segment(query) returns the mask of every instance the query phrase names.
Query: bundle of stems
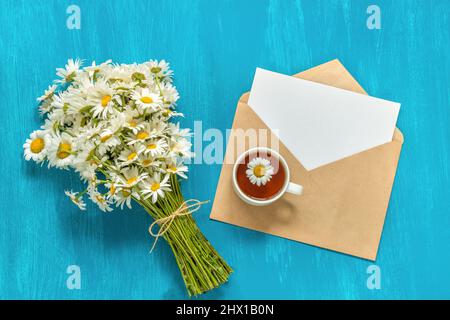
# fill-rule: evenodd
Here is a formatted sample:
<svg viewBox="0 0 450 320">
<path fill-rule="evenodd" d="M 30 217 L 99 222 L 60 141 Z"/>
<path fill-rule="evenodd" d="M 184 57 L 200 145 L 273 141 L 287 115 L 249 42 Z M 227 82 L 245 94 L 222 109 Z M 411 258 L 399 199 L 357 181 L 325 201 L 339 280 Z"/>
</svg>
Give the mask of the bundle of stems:
<svg viewBox="0 0 450 320">
<path fill-rule="evenodd" d="M 221 256 L 220 256 L 198 228 L 191 214 L 176 217 L 162 236 L 169 244 L 173 252 L 188 292 L 189 296 L 199 295 L 215 288 L 226 282 L 233 271 Z M 168 217 L 180 208 L 186 201 L 181 193 L 179 182 L 175 175 L 171 175 L 171 181 L 172 191 L 165 194 L 164 198 L 159 198 L 156 203 L 152 203 L 150 199 L 146 200 L 140 199 L 138 201 L 150 215 L 153 219 L 158 220 Z"/>
</svg>

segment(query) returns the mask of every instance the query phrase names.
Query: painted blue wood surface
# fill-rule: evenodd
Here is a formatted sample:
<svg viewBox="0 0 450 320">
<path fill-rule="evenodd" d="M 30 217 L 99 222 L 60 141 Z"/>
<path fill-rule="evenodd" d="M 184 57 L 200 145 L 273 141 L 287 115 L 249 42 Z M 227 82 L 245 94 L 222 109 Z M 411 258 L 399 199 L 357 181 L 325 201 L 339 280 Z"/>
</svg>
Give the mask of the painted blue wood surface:
<svg viewBox="0 0 450 320">
<path fill-rule="evenodd" d="M 70 56 L 99 62 L 111 58 L 118 62 L 142 62 L 151 58 L 169 60 L 176 74 L 176 84 L 181 94 L 180 108 L 187 116 L 182 125 L 191 126 L 195 120 L 202 120 L 204 128 L 218 128 L 223 131 L 231 126 L 237 98 L 250 88 L 253 73 L 257 66 L 288 74 L 292 74 L 335 58 L 339 59 L 371 95 L 401 102 L 402 107 L 398 125 L 406 137 L 376 264 L 381 268 L 381 290 L 369 290 L 366 285 L 368 261 L 363 260 L 212 221 L 208 217 L 208 205 L 195 217 L 205 234 L 235 270 L 228 284 L 209 294 L 204 298 L 344 298 L 450 298 L 450 57 L 450 0 L 347 1 L 327 0 L 316 1 L 262 0 L 249 1 L 187 0 L 36 1 L 0 0 L 0 91 L 1 95 L 0 156 L 0 298 L 90 299 L 125 298 L 186 298 L 184 287 L 168 246 L 161 241 L 154 253 L 148 254 L 151 241 L 146 229 L 152 220 L 139 208 L 104 214 L 89 204 L 87 213 L 78 211 L 63 194 L 63 189 L 77 189 L 81 186 L 76 175 L 65 171 L 50 170 L 22 160 L 22 145 L 29 133 L 40 125 L 35 100 L 54 78 L 54 68 L 63 66 Z M 186 195 L 204 199 L 213 199 L 221 166 L 194 165 L 183 188 Z M 66 286 L 66 267 L 73 264 L 81 267 L 81 290 L 68 290 Z M 71 3 L 81 7 L 81 30 L 66 29 L 66 9 Z M 366 26 L 367 8 L 372 3 L 381 8 L 382 30 L 369 30 Z"/>
</svg>

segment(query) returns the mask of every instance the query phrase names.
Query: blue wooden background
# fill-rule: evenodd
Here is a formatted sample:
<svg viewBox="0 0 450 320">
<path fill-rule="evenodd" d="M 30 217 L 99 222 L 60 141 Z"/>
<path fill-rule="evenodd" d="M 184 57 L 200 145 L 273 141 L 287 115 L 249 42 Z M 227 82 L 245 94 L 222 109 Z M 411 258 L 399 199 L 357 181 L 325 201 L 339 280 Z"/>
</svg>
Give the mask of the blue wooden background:
<svg viewBox="0 0 450 320">
<path fill-rule="evenodd" d="M 368 290 L 366 269 L 371 262 L 212 221 L 208 217 L 209 205 L 195 216 L 202 230 L 235 270 L 228 284 L 202 297 L 217 299 L 236 298 L 341 299 L 422 298 L 450 298 L 450 57 L 450 0 L 341 1 L 333 0 L 257 0 L 253 1 L 185 0 L 36 1 L 0 0 L 0 91 L 1 95 L 0 156 L 0 298 L 90 299 L 125 298 L 187 298 L 169 247 L 161 241 L 153 254 L 148 254 L 151 241 L 146 229 L 152 220 L 139 208 L 104 214 L 89 204 L 87 213 L 78 211 L 63 194 L 63 189 L 77 189 L 81 186 L 76 176 L 66 171 L 50 170 L 22 160 L 22 145 L 29 133 L 40 125 L 35 100 L 55 77 L 54 68 L 63 66 L 69 57 L 100 61 L 110 58 L 123 63 L 142 62 L 151 58 L 169 60 L 176 74 L 176 84 L 181 94 L 180 108 L 187 116 L 182 125 L 192 126 L 194 120 L 202 120 L 204 128 L 218 128 L 223 131 L 231 126 L 237 98 L 250 87 L 254 70 L 258 66 L 288 74 L 292 74 L 335 58 L 339 59 L 371 95 L 401 102 L 402 108 L 398 124 L 406 139 L 394 186 L 377 262 L 381 270 L 381 290 Z M 221 166 L 192 165 L 189 179 L 183 186 L 185 194 L 202 199 L 213 199 Z M 81 267 L 81 290 L 68 290 L 66 286 L 66 267 L 73 264 Z M 367 8 L 372 3 L 381 8 L 382 30 L 369 30 L 366 26 Z M 68 30 L 66 9 L 71 3 L 81 7 L 81 30 Z"/>
</svg>

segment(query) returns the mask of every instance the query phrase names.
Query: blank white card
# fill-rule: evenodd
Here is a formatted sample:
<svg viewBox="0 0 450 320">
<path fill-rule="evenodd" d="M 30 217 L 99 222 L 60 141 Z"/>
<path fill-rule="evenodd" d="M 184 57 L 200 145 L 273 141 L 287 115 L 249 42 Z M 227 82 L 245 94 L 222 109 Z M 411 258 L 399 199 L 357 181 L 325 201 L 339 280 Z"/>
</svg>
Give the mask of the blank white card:
<svg viewBox="0 0 450 320">
<path fill-rule="evenodd" d="M 308 171 L 366 150 L 392 141 L 393 136 L 401 104 L 305 80 L 257 68 L 254 79 L 248 104 L 258 115 L 270 129 L 274 130 L 278 137 L 297 158 Z"/>
</svg>

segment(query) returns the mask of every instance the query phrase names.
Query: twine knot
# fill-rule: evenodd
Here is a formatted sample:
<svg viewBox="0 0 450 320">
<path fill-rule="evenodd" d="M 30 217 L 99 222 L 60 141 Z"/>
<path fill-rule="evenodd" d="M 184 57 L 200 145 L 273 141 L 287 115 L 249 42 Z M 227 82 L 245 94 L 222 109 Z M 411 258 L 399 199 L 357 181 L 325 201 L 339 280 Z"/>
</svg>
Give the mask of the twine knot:
<svg viewBox="0 0 450 320">
<path fill-rule="evenodd" d="M 177 210 L 176 210 L 166 217 L 164 217 L 157 219 L 150 225 L 148 230 L 151 236 L 153 236 L 155 239 L 151 248 L 150 253 L 152 252 L 159 238 L 167 232 L 171 226 L 174 220 L 178 217 L 190 215 L 200 209 L 201 205 L 205 204 L 209 202 L 209 200 L 204 201 L 200 201 L 196 199 L 190 199 L 185 201 L 179 206 Z M 155 233 L 153 230 L 155 225 L 159 225 L 159 230 Z"/>
</svg>

